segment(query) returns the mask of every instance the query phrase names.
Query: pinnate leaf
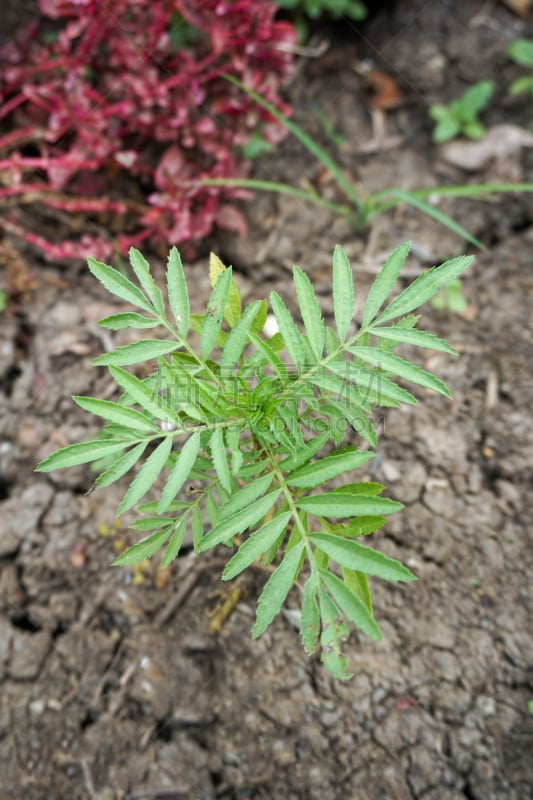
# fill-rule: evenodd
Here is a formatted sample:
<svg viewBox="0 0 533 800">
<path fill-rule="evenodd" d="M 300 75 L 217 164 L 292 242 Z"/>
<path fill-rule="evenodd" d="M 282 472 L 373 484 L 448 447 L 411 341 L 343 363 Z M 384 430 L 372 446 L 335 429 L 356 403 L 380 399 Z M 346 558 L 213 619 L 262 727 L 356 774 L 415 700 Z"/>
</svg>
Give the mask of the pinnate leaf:
<svg viewBox="0 0 533 800">
<path fill-rule="evenodd" d="M 36 470 L 40 472 L 48 472 L 56 469 L 72 467 L 94 461 L 126 448 L 132 442 L 126 441 L 117 442 L 116 440 L 102 439 L 95 439 L 84 442 L 73 444 L 59 450 L 53 453 L 37 465 Z"/>
<path fill-rule="evenodd" d="M 147 446 L 148 440 L 138 444 L 115 461 L 103 472 L 96 478 L 95 483 L 98 487 L 103 488 L 108 486 L 122 477 L 135 465 L 142 456 Z"/>
<path fill-rule="evenodd" d="M 354 313 L 354 305 L 355 301 L 353 277 L 350 264 L 347 256 L 342 247 L 336 245 L 333 257 L 333 291 L 334 315 L 338 334 L 341 342 L 345 341 Z"/>
<path fill-rule="evenodd" d="M 223 433 L 223 429 L 219 426 L 213 433 L 210 440 L 210 448 L 216 472 L 222 486 L 226 491 L 231 493 L 232 489 L 232 482 L 227 457 Z"/>
<path fill-rule="evenodd" d="M 114 560 L 113 566 L 124 566 L 133 565 L 142 562 L 144 559 L 149 558 L 156 553 L 169 537 L 173 529 L 172 525 L 153 534 L 149 537 L 128 549 Z"/>
<path fill-rule="evenodd" d="M 117 384 L 123 388 L 128 394 L 132 401 L 138 404 L 147 412 L 159 419 L 174 422 L 181 426 L 181 421 L 177 412 L 172 408 L 151 388 L 143 381 L 119 367 L 110 366 L 110 371 Z"/>
<path fill-rule="evenodd" d="M 132 247 L 129 252 L 129 257 L 130 263 L 141 286 L 158 314 L 163 317 L 165 316 L 164 300 L 161 291 L 156 285 L 150 273 L 149 264 L 141 253 L 136 249 Z"/>
<path fill-rule="evenodd" d="M 456 278 L 464 272 L 472 261 L 472 257 L 461 256 L 448 261 L 438 267 L 433 267 L 418 277 L 399 295 L 394 299 L 375 322 L 380 325 L 396 317 L 405 315 L 418 308 L 432 297 L 443 285 Z"/>
<path fill-rule="evenodd" d="M 222 377 L 227 377 L 240 358 L 248 342 L 248 338 L 256 317 L 261 307 L 261 301 L 257 300 L 248 307 L 240 319 L 236 322 L 225 343 L 223 349 L 220 364 Z"/>
<path fill-rule="evenodd" d="M 160 443 L 143 465 L 127 491 L 118 509 L 118 515 L 123 514 L 132 507 L 143 497 L 153 484 L 161 471 L 165 465 L 172 448 L 172 438 L 168 435 Z"/>
<path fill-rule="evenodd" d="M 153 310 L 151 305 L 146 299 L 141 291 L 129 279 L 124 276 L 117 270 L 107 265 L 92 258 L 88 258 L 88 264 L 89 270 L 103 285 L 109 292 L 117 296 L 123 300 L 136 306 L 148 312 Z"/>
<path fill-rule="evenodd" d="M 295 580 L 300 560 L 305 545 L 302 540 L 286 554 L 280 564 L 272 574 L 266 584 L 258 600 L 256 620 L 252 630 L 252 635 L 254 639 L 259 637 L 271 623 L 282 607 L 287 595 Z"/>
<path fill-rule="evenodd" d="M 399 326 L 390 326 L 388 327 L 370 327 L 369 332 L 375 336 L 389 340 L 396 343 L 403 343 L 410 344 L 414 346 L 426 348 L 454 355 L 458 354 L 456 350 L 446 342 L 438 337 L 432 334 L 414 329 L 410 329 Z"/>
<path fill-rule="evenodd" d="M 198 547 L 198 551 L 202 552 L 210 548 L 227 541 L 236 534 L 242 532 L 258 523 L 270 510 L 281 494 L 280 490 L 276 490 L 266 495 L 230 517 L 216 524 L 207 535 L 203 537 Z"/>
<path fill-rule="evenodd" d="M 220 509 L 220 518 L 224 519 L 231 516 L 247 506 L 263 495 L 269 488 L 273 479 L 273 473 L 268 474 L 260 477 L 233 494 Z"/>
<path fill-rule="evenodd" d="M 182 338 L 185 339 L 189 328 L 190 308 L 185 276 L 180 256 L 177 249 L 174 246 L 170 251 L 167 263 L 167 290 L 170 308 L 177 324 L 178 330 Z"/>
<path fill-rule="evenodd" d="M 98 324 L 103 327 L 113 330 L 120 330 L 130 328 L 140 329 L 153 328 L 161 325 L 160 320 L 152 317 L 146 317 L 136 312 L 122 312 L 105 317 L 99 320 Z"/>
<path fill-rule="evenodd" d="M 164 568 L 168 567 L 177 557 L 182 546 L 186 530 L 186 519 L 184 515 L 176 524 L 173 532 L 161 560 L 161 567 Z"/>
<path fill-rule="evenodd" d="M 207 309 L 202 322 L 200 332 L 200 348 L 202 359 L 208 358 L 216 344 L 218 335 L 220 331 L 228 296 L 232 275 L 231 268 L 227 268 L 219 276 L 209 299 Z"/>
<path fill-rule="evenodd" d="M 144 414 L 113 402 L 89 397 L 73 396 L 73 400 L 83 409 L 91 413 L 110 421 L 138 431 L 149 432 L 154 432 L 154 423 Z"/>
<path fill-rule="evenodd" d="M 320 632 L 320 613 L 317 598 L 317 587 L 316 582 L 312 576 L 306 582 L 304 586 L 303 596 L 301 610 L 301 623 L 300 630 L 302 643 L 307 653 L 314 653 Z"/>
<path fill-rule="evenodd" d="M 332 491 L 332 492 L 304 497 L 297 500 L 297 506 L 315 515 L 338 517 L 344 517 L 360 515 L 388 515 L 403 508 L 401 503 L 386 498 L 358 495 L 351 496 L 340 491 Z"/>
<path fill-rule="evenodd" d="M 184 483 L 187 479 L 196 460 L 198 454 L 200 443 L 200 432 L 194 432 L 181 449 L 167 482 L 162 492 L 157 512 L 162 513 L 166 512 Z"/>
<path fill-rule="evenodd" d="M 226 306 L 224 312 L 224 317 L 232 329 L 236 325 L 241 316 L 241 300 L 237 284 L 232 276 L 229 289 Z M 210 262 L 209 266 L 211 287 L 214 288 L 218 278 L 227 268 L 222 262 L 218 256 L 210 252 Z"/>
<path fill-rule="evenodd" d="M 278 538 L 286 527 L 292 515 L 290 511 L 277 516 L 258 530 L 252 533 L 248 539 L 241 545 L 237 552 L 230 560 L 226 566 L 222 576 L 223 580 L 229 580 L 233 578 L 241 572 L 266 551 Z"/>
<path fill-rule="evenodd" d="M 381 641 L 383 637 L 379 627 L 363 602 L 346 586 L 344 582 L 335 575 L 324 570 L 320 570 L 320 577 L 333 598 L 337 606 L 347 619 L 354 624 L 368 636 L 374 640 Z"/>
<path fill-rule="evenodd" d="M 411 581 L 416 579 L 412 572 L 399 562 L 365 545 L 360 544 L 352 540 L 345 539 L 330 533 L 314 533 L 309 535 L 309 540 L 340 565 L 349 569 L 360 571 L 386 580 L 397 581 Z"/>
<path fill-rule="evenodd" d="M 312 488 L 348 471 L 355 469 L 362 465 L 375 455 L 372 451 L 361 451 L 353 449 L 336 453 L 300 468 L 287 476 L 286 480 L 289 485 L 301 488 Z"/>
<path fill-rule="evenodd" d="M 411 242 L 405 242 L 397 247 L 389 257 L 376 277 L 369 291 L 365 305 L 362 322 L 363 327 L 368 326 L 374 318 L 382 305 L 387 300 L 394 285 L 400 273 L 411 246 Z"/>
<path fill-rule="evenodd" d="M 149 339 L 139 341 L 131 344 L 118 347 L 113 351 L 94 358 L 92 363 L 96 366 L 127 366 L 154 359 L 174 351 L 179 347 L 179 343 L 166 340 L 156 340 Z"/>
<path fill-rule="evenodd" d="M 319 360 L 322 358 L 325 342 L 325 327 L 318 302 L 312 285 L 307 274 L 299 268 L 295 266 L 293 270 L 293 275 L 300 311 L 311 348 L 316 359 Z"/>
<path fill-rule="evenodd" d="M 380 369 L 384 370 L 404 379 L 433 390 L 447 397 L 451 397 L 451 393 L 446 385 L 432 374 L 396 355 L 383 351 L 368 347 L 357 346 L 350 349 L 355 357 Z"/>
<path fill-rule="evenodd" d="M 288 353 L 294 365 L 300 370 L 303 368 L 305 359 L 303 342 L 299 331 L 289 310 L 277 292 L 272 292 L 270 297 L 271 299 L 271 305 Z"/>
</svg>

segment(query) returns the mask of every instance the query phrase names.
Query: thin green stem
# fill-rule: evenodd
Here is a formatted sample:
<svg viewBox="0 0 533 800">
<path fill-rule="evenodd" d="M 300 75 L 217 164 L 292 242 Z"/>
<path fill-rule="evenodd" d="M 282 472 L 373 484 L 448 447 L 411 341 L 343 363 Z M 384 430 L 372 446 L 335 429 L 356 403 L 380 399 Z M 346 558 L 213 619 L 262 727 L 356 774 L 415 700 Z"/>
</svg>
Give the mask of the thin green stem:
<svg viewBox="0 0 533 800">
<path fill-rule="evenodd" d="M 223 389 L 223 384 L 218 376 L 214 373 L 206 362 L 198 354 L 187 341 L 188 340 L 182 338 L 178 330 L 171 325 L 165 317 L 157 316 L 161 323 L 173 336 L 177 340 L 178 344 L 182 347 L 194 358 L 198 365 L 208 373 L 212 381 L 221 389 Z"/>
<path fill-rule="evenodd" d="M 231 187 L 244 188 L 294 196 L 319 206 L 327 208 L 339 214 L 348 218 L 354 213 L 349 206 L 330 201 L 317 194 L 293 187 L 282 183 L 267 181 L 257 179 L 222 178 L 218 179 L 205 179 L 199 182 L 201 186 L 226 186 Z"/>
<path fill-rule="evenodd" d="M 328 153 L 297 125 L 289 119 L 274 106 L 253 90 L 247 87 L 240 81 L 231 75 L 223 74 L 223 76 L 265 109 L 292 133 L 306 148 L 309 152 L 317 158 L 332 175 L 339 186 L 345 193 L 360 214 L 363 209 L 364 203 L 351 181 L 346 178 L 338 166 Z"/>
<path fill-rule="evenodd" d="M 497 183 L 493 184 L 481 184 L 450 186 L 440 186 L 423 189 L 411 190 L 407 193 L 416 198 L 426 198 L 434 195 L 439 197 L 450 196 L 455 197 L 476 198 L 485 195 L 515 192 L 533 192 L 533 183 L 518 184 L 514 183 Z M 395 207 L 403 198 L 394 197 L 386 202 L 379 204 L 380 199 L 389 197 L 394 193 L 399 191 L 406 193 L 405 191 L 395 188 L 391 188 L 375 193 L 371 199 L 374 213 L 381 213 Z"/>
<path fill-rule="evenodd" d="M 265 444 L 264 448 L 271 462 L 272 470 L 281 489 L 293 518 L 302 538 L 313 575 L 316 573 L 316 565 L 313 551 L 310 543 L 307 537 L 307 531 L 302 521 L 296 505 L 291 491 L 287 485 L 275 455 L 269 447 Z"/>
</svg>

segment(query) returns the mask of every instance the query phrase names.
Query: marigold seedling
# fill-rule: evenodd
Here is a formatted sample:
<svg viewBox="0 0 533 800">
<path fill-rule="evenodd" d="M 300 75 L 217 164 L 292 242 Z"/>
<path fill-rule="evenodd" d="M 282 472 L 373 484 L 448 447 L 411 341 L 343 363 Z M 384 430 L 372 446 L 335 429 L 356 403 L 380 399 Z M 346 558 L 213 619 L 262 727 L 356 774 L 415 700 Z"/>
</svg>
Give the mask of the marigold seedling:
<svg viewBox="0 0 533 800">
<path fill-rule="evenodd" d="M 102 432 L 93 439 L 68 446 L 49 456 L 36 467 L 42 472 L 107 459 L 95 485 L 104 488 L 129 473 L 134 475 L 118 509 L 119 516 L 138 506 L 139 516 L 131 527 L 147 536 L 116 557 L 115 565 L 134 565 L 162 550 L 162 566 L 169 566 L 178 556 L 188 529 L 197 554 L 222 545 L 230 549 L 222 580 L 231 580 L 255 563 L 269 567 L 270 575 L 259 598 L 253 636 L 262 635 L 280 611 L 291 588 L 297 585 L 301 600 L 301 639 L 308 653 L 320 646 L 324 665 L 339 678 L 348 678 L 347 661 L 340 651 L 350 622 L 376 641 L 382 636 L 371 605 L 369 576 L 394 581 L 410 581 L 416 578 L 403 564 L 356 540 L 378 530 L 402 504 L 383 496 L 384 485 L 373 482 L 354 482 L 352 472 L 372 460 L 377 442 L 372 409 L 418 403 L 415 395 L 395 382 L 400 379 L 449 398 L 449 390 L 439 378 L 392 352 L 402 344 L 453 354 L 457 352 L 443 340 L 417 328 L 416 310 L 468 267 L 470 257 L 458 257 L 426 271 L 389 301 L 410 247 L 405 242 L 392 253 L 371 286 L 358 327 L 354 320 L 355 293 L 351 267 L 343 248 L 336 246 L 333 257 L 333 321 L 326 323 L 308 274 L 295 265 L 293 279 L 301 326 L 277 291 L 270 294 L 270 304 L 280 331 L 270 338 L 262 334 L 268 310 L 266 300 L 256 300 L 243 308 L 233 272 L 212 255 L 210 269 L 212 292 L 203 315 L 191 315 L 185 275 L 178 251 L 173 247 L 168 258 L 166 300 L 153 279 L 147 262 L 136 249 L 129 254 L 136 282 L 105 264 L 89 258 L 89 270 L 113 295 L 139 309 L 110 315 L 99 323 L 110 329 L 161 327 L 161 338 L 142 339 L 95 358 L 94 364 L 108 367 L 122 393 L 117 401 L 74 396 L 76 404 L 106 421 Z M 157 366 L 143 379 L 124 368 L 152 362 Z M 161 487 L 156 498 L 139 506 L 157 480 Z"/>
</svg>

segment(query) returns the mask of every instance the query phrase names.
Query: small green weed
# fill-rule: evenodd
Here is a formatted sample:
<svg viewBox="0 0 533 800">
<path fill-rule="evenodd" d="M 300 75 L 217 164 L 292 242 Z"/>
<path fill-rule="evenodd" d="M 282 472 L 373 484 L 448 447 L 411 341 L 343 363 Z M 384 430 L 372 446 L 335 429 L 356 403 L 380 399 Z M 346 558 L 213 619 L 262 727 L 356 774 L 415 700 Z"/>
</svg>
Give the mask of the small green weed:
<svg viewBox="0 0 533 800">
<path fill-rule="evenodd" d="M 391 210 L 403 202 L 410 205 L 433 219 L 477 247 L 484 249 L 482 244 L 460 224 L 429 202 L 427 198 L 449 196 L 475 198 L 497 193 L 533 191 L 533 183 L 470 184 L 466 185 L 433 187 L 426 189 L 409 191 L 399 188 L 391 187 L 372 194 L 364 194 L 355 184 L 350 181 L 332 157 L 296 123 L 288 118 L 260 95 L 232 76 L 225 75 L 226 79 L 238 87 L 286 127 L 292 134 L 323 166 L 332 176 L 347 199 L 347 203 L 333 202 L 316 192 L 302 189 L 287 184 L 259 179 L 215 178 L 201 180 L 203 186 L 231 186 L 291 195 L 311 203 L 328 208 L 349 220 L 356 231 L 366 230 L 376 216 Z"/>
<path fill-rule="evenodd" d="M 462 289 L 462 281 L 458 278 L 451 281 L 437 293 L 431 302 L 432 306 L 438 310 L 446 310 L 456 314 L 461 314 L 465 312 L 468 306 L 467 300 L 464 296 Z"/>
<path fill-rule="evenodd" d="M 433 141 L 439 144 L 450 140 L 461 134 L 471 139 L 481 139 L 485 133 L 485 128 L 478 119 L 478 115 L 487 105 L 494 90 L 494 83 L 489 80 L 483 80 L 470 87 L 461 97 L 447 105 L 439 104 L 430 107 L 430 116 L 435 120 L 436 124 L 433 134 Z"/>
<path fill-rule="evenodd" d="M 364 2 L 357 0 L 275 0 L 276 4 L 282 9 L 290 12 L 299 34 L 301 42 L 307 38 L 309 31 L 308 20 L 315 20 L 323 16 L 336 20 L 344 18 L 357 22 L 364 20 L 367 16 L 367 10 Z"/>
<path fill-rule="evenodd" d="M 527 93 L 533 94 L 533 40 L 519 39 L 511 43 L 508 48 L 507 52 L 514 62 L 531 70 L 531 73 L 515 80 L 511 85 L 509 90 L 512 95 Z"/>
</svg>

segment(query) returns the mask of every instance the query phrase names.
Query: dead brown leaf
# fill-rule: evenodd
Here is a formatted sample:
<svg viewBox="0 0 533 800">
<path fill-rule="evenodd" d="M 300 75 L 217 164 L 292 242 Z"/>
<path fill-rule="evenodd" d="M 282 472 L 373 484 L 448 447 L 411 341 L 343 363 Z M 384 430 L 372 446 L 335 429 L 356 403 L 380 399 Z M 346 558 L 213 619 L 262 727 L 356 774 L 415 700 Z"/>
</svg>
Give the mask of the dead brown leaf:
<svg viewBox="0 0 533 800">
<path fill-rule="evenodd" d="M 390 75 L 374 69 L 370 69 L 364 73 L 364 78 L 367 84 L 373 93 L 369 103 L 375 108 L 381 110 L 390 110 L 395 109 L 401 106 L 405 103 L 405 97 L 396 79 Z"/>
<path fill-rule="evenodd" d="M 532 0 L 501 0 L 507 6 L 515 13 L 522 18 L 526 18 L 529 13 L 531 9 Z"/>
</svg>

